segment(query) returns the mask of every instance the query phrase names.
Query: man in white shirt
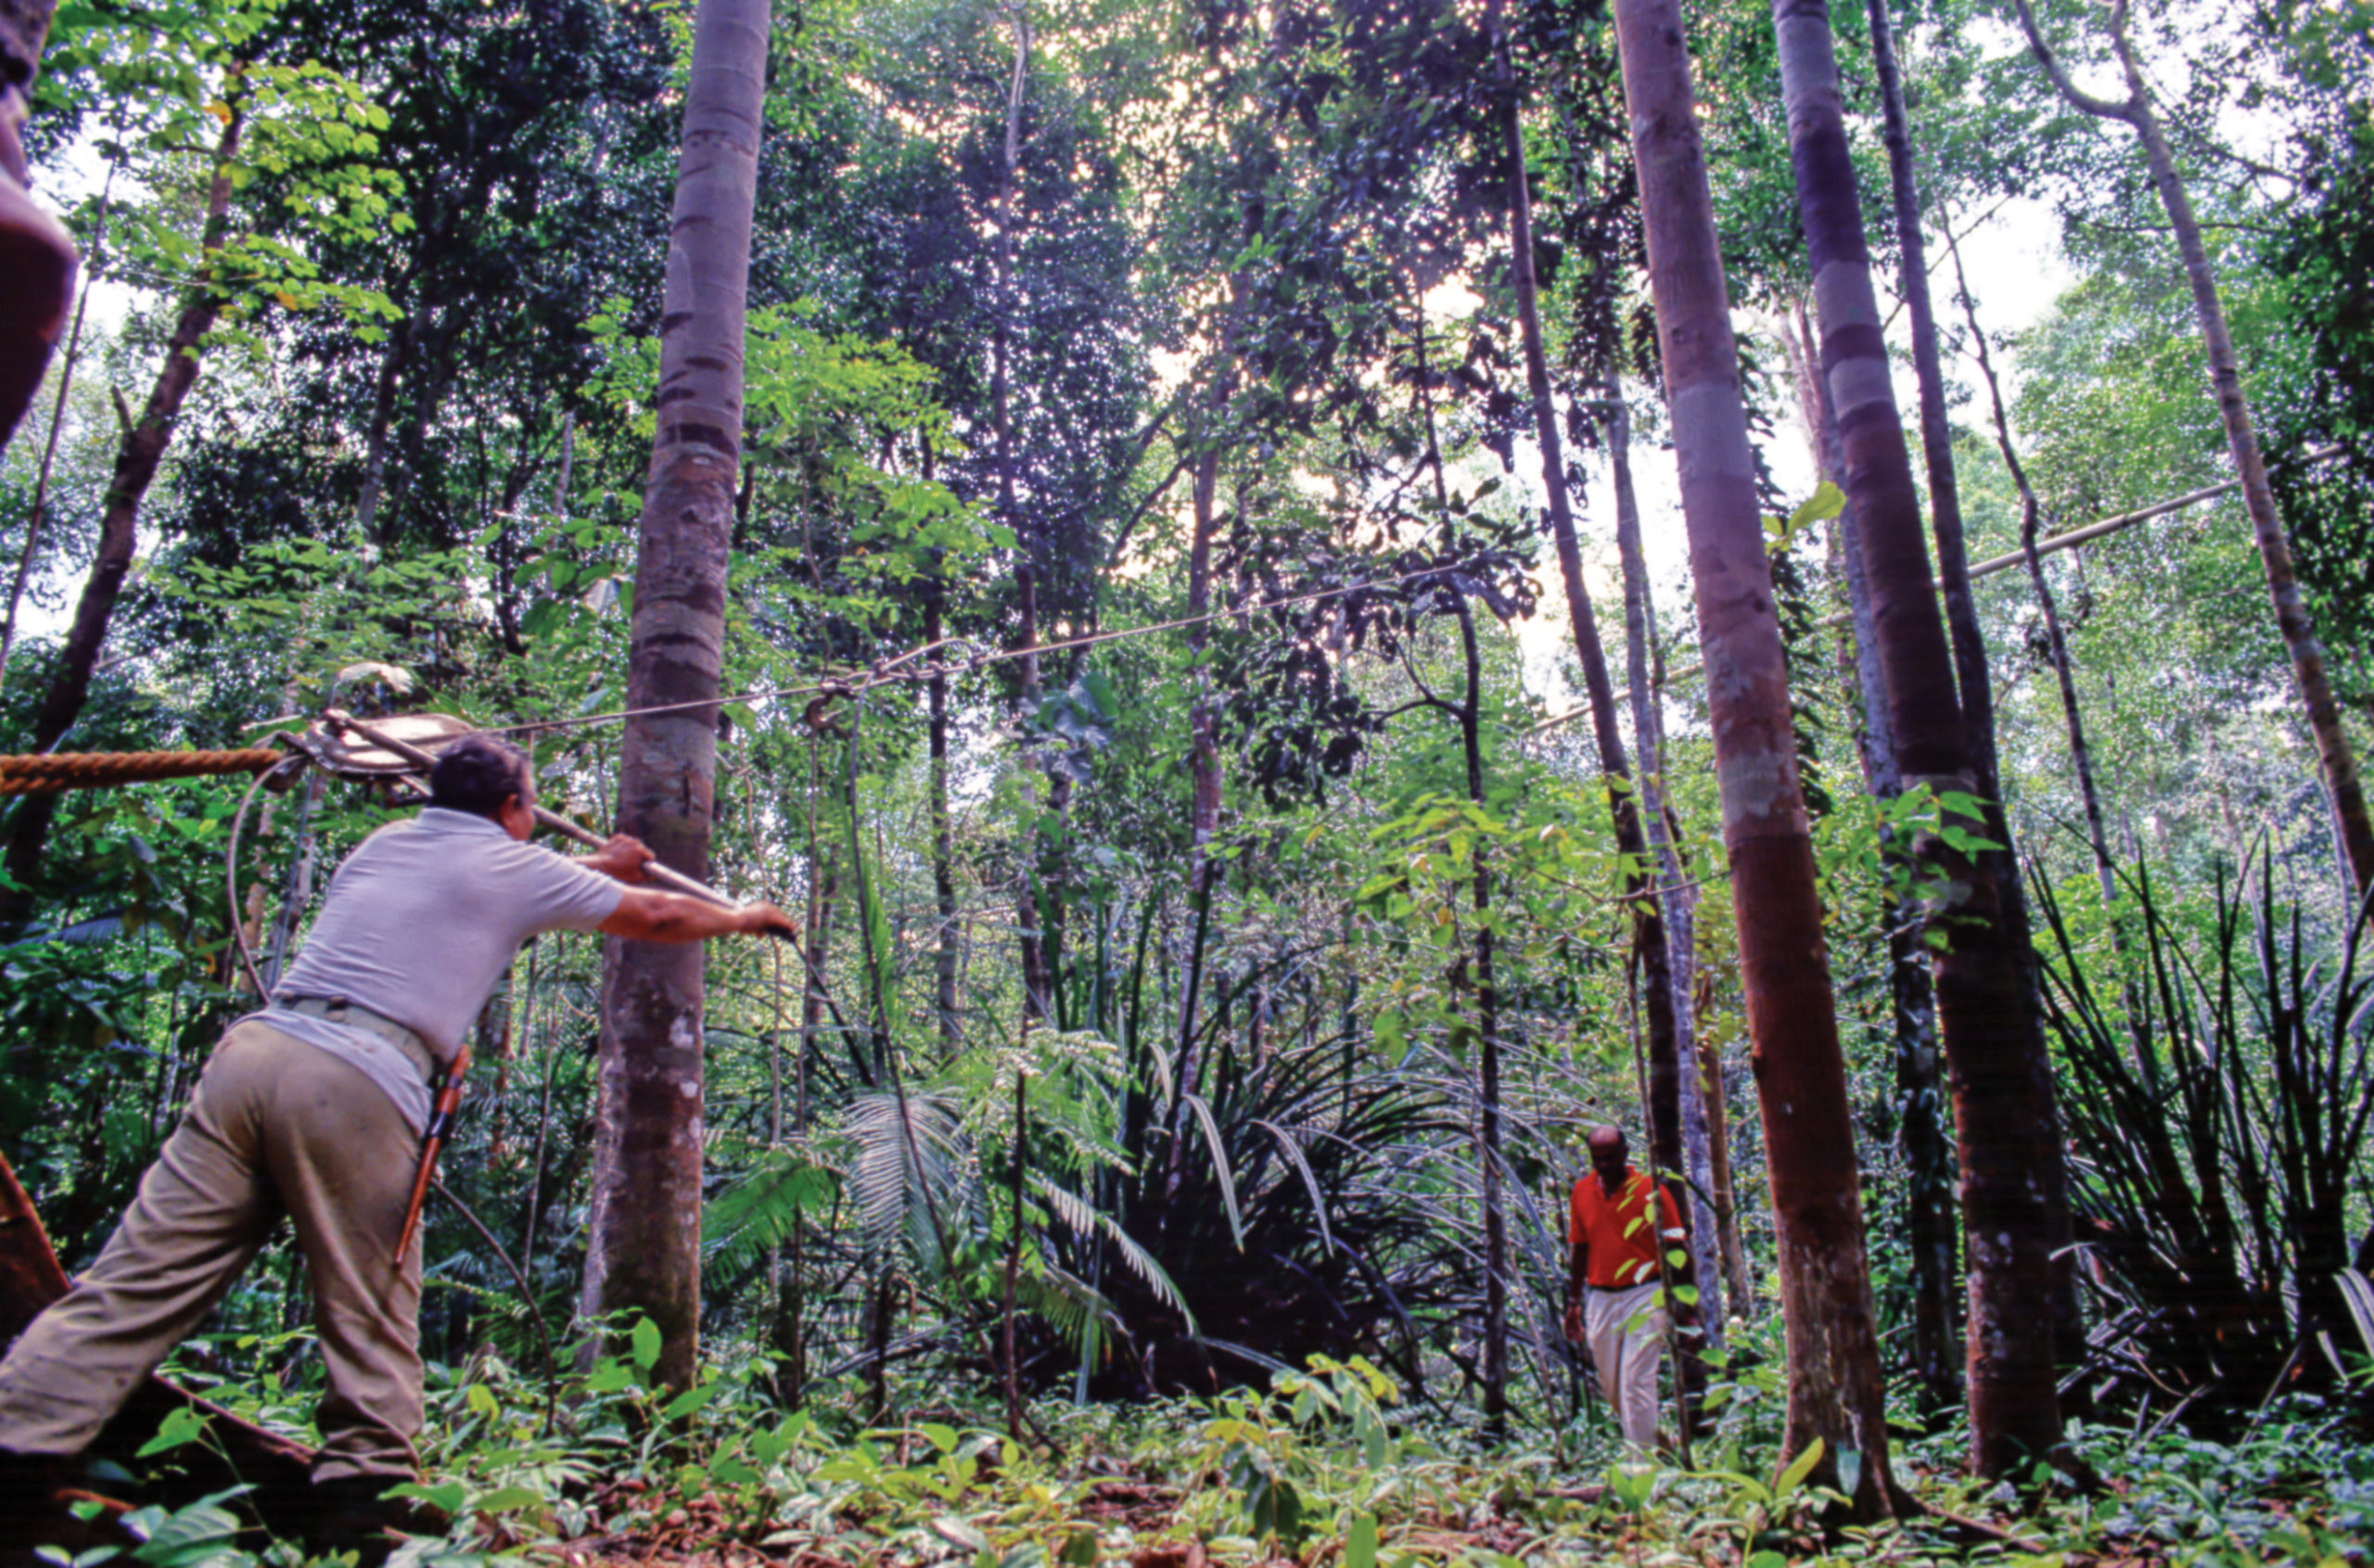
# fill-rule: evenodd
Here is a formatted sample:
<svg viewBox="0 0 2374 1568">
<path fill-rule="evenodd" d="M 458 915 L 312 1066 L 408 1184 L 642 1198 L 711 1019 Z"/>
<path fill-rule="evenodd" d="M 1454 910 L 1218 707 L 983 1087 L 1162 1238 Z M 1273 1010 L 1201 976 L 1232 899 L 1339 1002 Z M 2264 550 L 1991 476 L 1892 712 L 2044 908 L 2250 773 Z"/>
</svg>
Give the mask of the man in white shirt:
<svg viewBox="0 0 2374 1568">
<path fill-rule="evenodd" d="M 373 834 L 338 869 L 308 941 L 266 1009 L 235 1023 L 211 1057 L 186 1112 L 96 1263 L 21 1335 L 0 1366 L 0 1490 L 36 1509 L 131 1392 L 211 1311 L 286 1215 L 306 1262 L 329 1387 L 316 1416 L 322 1440 L 314 1472 L 316 1548 L 385 1554 L 379 1495 L 416 1472 L 412 1440 L 422 1425 L 422 1365 L 418 1351 L 419 1248 L 395 1256 L 434 1090 L 519 945 L 540 932 L 567 929 L 669 943 L 797 930 L 773 904 L 724 908 L 636 884 L 651 852 L 625 835 L 581 860 L 533 845 L 535 785 L 526 755 L 489 736 L 468 736 L 448 747 L 432 769 L 430 807 Z"/>
</svg>

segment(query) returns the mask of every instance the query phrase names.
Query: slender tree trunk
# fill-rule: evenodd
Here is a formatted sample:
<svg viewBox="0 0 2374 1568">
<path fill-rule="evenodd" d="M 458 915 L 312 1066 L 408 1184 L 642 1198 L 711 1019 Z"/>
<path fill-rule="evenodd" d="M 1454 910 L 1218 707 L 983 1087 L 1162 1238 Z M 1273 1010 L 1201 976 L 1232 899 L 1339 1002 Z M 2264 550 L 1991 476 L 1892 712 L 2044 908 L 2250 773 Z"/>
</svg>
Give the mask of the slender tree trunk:
<svg viewBox="0 0 2374 1568">
<path fill-rule="evenodd" d="M 1486 1294 L 1482 1365 L 1486 1436 L 1495 1443 L 1506 1437 L 1508 1410 L 1507 1231 L 1502 1185 L 1502 1077 L 1492 912 L 1493 886 L 1488 850 L 1477 844 L 1472 879 L 1472 905 L 1476 920 L 1472 977 L 1475 995 L 1477 1081 L 1476 1141 L 1479 1198 L 1485 1240 Z M 1464 682 L 1462 699 L 1456 706 L 1434 697 L 1435 705 L 1451 710 L 1460 725 L 1469 798 L 1481 809 L 1487 799 L 1481 731 L 1481 660 L 1473 611 L 1467 593 L 1454 577 L 1448 585 L 1460 631 Z M 1424 457 L 1434 481 L 1438 514 L 1447 530 L 1455 529 L 1435 414 L 1423 312 L 1414 333 L 1418 365 L 1417 392 L 1425 437 Z M 1469 962 L 1461 958 L 1454 973 L 1466 975 Z"/>
<path fill-rule="evenodd" d="M 1912 1262 L 1912 1363 L 1921 1407 L 1933 1417 L 1962 1402 L 1962 1323 L 1952 1158 L 1928 948 L 1914 909 L 1892 905 L 1887 911 L 1886 941 L 1896 1140 L 1906 1167 L 1906 1233 Z M 1894 802 L 1902 791 L 1860 529 L 1850 500 L 1832 528 L 1850 617 L 1842 636 L 1842 672 L 1859 696 L 1858 755 L 1867 787 L 1877 800 Z M 1802 405 L 1821 477 L 1844 490 L 1844 456 L 1813 332 L 1801 304 L 1793 312 Z M 1893 833 L 1881 847 L 1884 860 L 1908 886 L 1914 872 L 1913 845 Z"/>
<path fill-rule="evenodd" d="M 2135 132 L 2175 235 L 2201 326 L 2211 381 L 2273 602 L 2278 631 L 2289 657 L 2326 780 L 2341 858 L 2361 899 L 2374 891 L 2374 831 L 2359 771 L 2326 669 L 2325 657 L 2296 580 L 2288 534 L 2276 508 L 2210 258 L 2129 35 L 2126 0 L 2112 0 L 2107 21 L 2127 90 L 2125 100 L 2106 100 L 2078 89 L 2049 45 L 2026 0 L 2016 0 L 2018 13 L 2033 52 L 2066 101 L 2086 114 L 2122 121 Z"/>
<path fill-rule="evenodd" d="M 5 682 L 6 668 L 17 640 L 18 619 L 23 594 L 38 554 L 55 457 L 61 438 L 63 418 L 76 370 L 91 288 L 104 264 L 104 248 L 113 185 L 122 166 L 120 158 L 110 163 L 96 210 L 89 265 L 84 271 L 62 363 L 22 544 L 4 615 L 0 615 L 0 682 Z M 16 275 L 5 261 L 0 261 L 0 275 Z M 5 428 L 0 428 L 0 452 L 6 447 Z M 121 122 L 114 130 L 121 135 Z"/>
<path fill-rule="evenodd" d="M 1191 711 L 1191 886 L 1217 829 L 1221 794 L 1217 704 L 1209 690 L 1209 675 L 1205 664 L 1210 631 L 1209 623 L 1197 618 L 1187 630 L 1195 692 Z M 1210 612 L 1212 544 L 1217 527 L 1217 484 L 1220 453 L 1215 443 L 1199 454 L 1194 465 L 1187 591 L 1187 616 L 1200 618 Z M 1206 431 L 1206 440 L 1215 440 L 1215 432 Z"/>
<path fill-rule="evenodd" d="M 1477 925 L 1474 950 L 1479 1091 L 1477 1130 L 1481 1205 L 1485 1235 L 1486 1293 L 1483 1353 L 1485 1431 L 1496 1442 L 1506 1436 L 1508 1415 L 1508 1240 L 1502 1183 L 1502 1076 L 1493 925 L 1493 881 L 1487 851 L 1479 842 L 1475 854 L 1471 895 Z M 1481 737 L 1481 662 L 1473 610 L 1465 592 L 1454 585 L 1450 590 L 1458 618 L 1466 685 L 1459 717 L 1470 799 L 1481 809 L 1487 799 Z"/>
<path fill-rule="evenodd" d="M 1010 391 L 1015 282 L 1015 203 L 1032 44 L 1027 0 L 1016 0 L 1010 13 L 1015 37 L 1003 137 L 1003 159 L 997 202 L 996 286 L 991 350 L 990 401 L 1001 517 L 1016 536 L 1015 593 L 1019 627 L 1014 647 L 1024 655 L 1018 662 L 1021 705 L 1026 714 L 1035 708 L 1040 690 L 1037 567 L 1040 530 L 1019 516 Z M 1025 848 L 1017 898 L 1018 948 L 1024 989 L 1024 1013 L 1029 1018 L 1045 1018 L 1052 1005 L 1053 986 L 1039 867 L 1042 846 L 1033 830 Z"/>
<path fill-rule="evenodd" d="M 702 0 L 696 16 L 664 300 L 657 428 L 641 518 L 628 686 L 629 708 L 709 703 L 720 694 L 729 532 L 740 474 L 745 312 L 770 18 L 768 0 Z M 606 945 L 595 1154 L 583 1303 L 589 1318 L 623 1309 L 649 1315 L 664 1337 L 655 1376 L 668 1388 L 691 1384 L 697 1347 L 703 1114 L 703 947 L 610 940 Z M 712 822 L 716 743 L 716 710 L 698 706 L 629 719 L 621 739 L 619 828 L 639 837 L 672 870 L 705 878 Z"/>
<path fill-rule="evenodd" d="M 948 679 L 938 655 L 934 653 L 932 671 L 927 682 L 929 797 L 936 923 L 934 951 L 935 1008 L 943 1056 L 952 1059 L 963 1047 L 963 1027 L 959 1011 L 958 952 L 959 911 L 953 867 L 952 822 L 950 801 L 949 717 Z M 944 637 L 943 608 L 946 592 L 945 580 L 935 580 L 927 591 L 925 642 L 938 644 Z"/>
<path fill-rule="evenodd" d="M 1707 1344 L 1723 1343 L 1723 1289 L 1714 1199 L 1716 1172 L 1705 1102 L 1723 1089 L 1720 1077 L 1709 1083 L 1698 1068 L 1696 1016 L 1691 994 L 1692 902 L 1665 816 L 1665 721 L 1649 675 L 1656 632 L 1656 606 L 1650 601 L 1648 555 L 1640 547 L 1640 505 L 1632 490 L 1632 410 L 1625 403 L 1623 380 L 1611 373 L 1603 389 L 1609 475 L 1615 492 L 1615 552 L 1624 568 L 1624 674 L 1632 711 L 1632 733 L 1640 754 L 1640 817 L 1647 823 L 1650 853 L 1657 867 L 1656 910 L 1664 916 L 1662 940 L 1670 956 L 1666 990 L 1672 999 L 1676 1094 L 1680 1113 L 1682 1161 L 1691 1179 L 1690 1244 Z M 1650 1011 L 1650 1070 L 1656 1070 L 1656 1013 Z"/>
<path fill-rule="evenodd" d="M 2066 1227 L 2062 1159 L 2049 1064 L 2028 994 L 2025 932 L 2002 897 L 2002 882 L 1952 852 L 1937 857 L 1953 887 L 1935 909 L 1936 928 L 1949 944 L 1935 957 L 1934 982 L 1961 1154 L 1971 1320 L 1967 1339 L 1973 1464 L 1984 1476 L 1999 1477 L 2058 1448 L 2061 1429 L 2054 1356 L 2056 1235 Z M 1773 0 L 1793 166 L 1820 313 L 1823 366 L 1872 596 L 1879 653 L 1905 784 L 1968 795 L 1976 783 L 1944 627 L 1937 614 L 1909 463 L 1893 393 L 1844 122 L 1826 0 Z"/>
<path fill-rule="evenodd" d="M 1604 650 L 1585 583 L 1539 316 L 1528 183 L 1523 142 L 1521 102 L 1512 91 L 1503 102 L 1503 127 L 1510 174 L 1512 274 L 1549 514 L 1603 776 L 1608 789 L 1615 839 L 1623 861 L 1623 895 L 1631 917 L 1633 946 L 1640 967 L 1646 1026 L 1649 1151 L 1657 1180 L 1687 1179 L 1690 1168 L 1684 1154 L 1681 1123 L 1682 1081 L 1670 949 L 1654 873 L 1655 862 L 1641 827 L 1640 794 L 1632 778 Z M 1685 1334 L 1682 1377 L 1693 1395 L 1704 1385 L 1700 1337 Z M 1679 1209 L 1687 1227 L 1692 1210 L 1685 1205 Z"/>
<path fill-rule="evenodd" d="M 172 435 L 174 423 L 200 369 L 203 345 L 223 302 L 211 274 L 214 257 L 224 241 L 244 119 L 235 108 L 217 142 L 207 195 L 198 283 L 186 293 L 141 418 L 123 437 L 103 504 L 96 551 L 45 698 L 34 720 L 30 750 L 45 753 L 64 737 L 82 712 L 113 613 L 134 557 L 140 508 Z M 0 925 L 20 924 L 31 907 L 31 886 L 38 871 L 59 797 L 47 794 L 25 797 L 10 821 L 4 866 L 14 886 L 0 895 Z"/>
<path fill-rule="evenodd" d="M 2041 528 L 2041 507 L 2011 438 L 2007 410 L 1984 329 L 1979 323 L 1957 247 L 1952 246 L 1962 306 L 1971 330 L 1974 353 L 1988 391 L 1996 440 L 2021 501 L 2021 538 L 2031 585 L 2046 626 L 2048 649 L 2061 701 L 2072 764 L 2077 781 L 2096 875 L 2106 912 L 2115 908 L 2117 891 L 2115 867 L 2065 637 L 2057 604 L 2037 549 Z M 2113 921 L 2112 938 L 2124 948 L 2123 934 Z"/>
<path fill-rule="evenodd" d="M 1972 580 L 1958 489 L 1945 390 L 1908 122 L 1886 0 L 1866 0 L 1882 96 L 1895 224 L 1903 258 L 1902 279 L 1910 319 L 1921 429 L 1941 586 L 1965 720 L 1967 743 L 1991 847 L 1977 853 L 1977 873 L 1992 884 L 2003 916 L 2005 950 L 2017 973 L 2023 1039 L 2036 1053 L 2035 1075 L 2051 1093 L 2051 1071 L 2044 1040 L 2041 965 L 2030 938 L 2026 894 L 2001 784 L 1991 675 Z M 2077 1294 L 2065 1181 L 2053 1181 L 2044 1192 L 2053 1260 L 2056 1366 L 2064 1372 L 2081 1361 L 2087 1341 Z M 2055 1147 L 2059 1147 L 2056 1103 Z"/>
<path fill-rule="evenodd" d="M 1749 1269 L 1739 1225 L 1735 1179 L 1729 1154 L 1725 1101 L 1724 1064 L 1717 1045 L 1711 1038 L 1699 1040 L 1696 1056 L 1702 1080 L 1710 1086 L 1707 1096 L 1709 1156 L 1712 1184 L 1710 1193 L 1729 1312 L 1744 1322 L 1753 1319 L 1757 1305 L 1753 1276 Z M 1704 1001 L 1707 988 L 1702 985 L 1697 1000 Z M 1695 1007 L 1694 1015 L 1704 1015 L 1705 1007 Z"/>
<path fill-rule="evenodd" d="M 377 539 L 377 519 L 385 486 L 391 422 L 397 386 L 412 337 L 409 320 L 398 323 L 389 335 L 375 382 L 373 406 L 365 437 L 365 458 L 357 507 L 358 537 L 365 541 Z M 573 454 L 573 426 L 565 424 L 563 436 L 564 462 L 563 509 L 566 504 L 566 470 Z"/>
<path fill-rule="evenodd" d="M 1783 1449 L 1793 1455 L 1823 1442 L 1814 1472 L 1839 1485 L 1843 1450 L 1858 1455 L 1850 1494 L 1855 1512 L 1868 1519 L 1889 1514 L 1894 1491 L 1846 1087 L 1806 815 L 1798 777 L 1785 659 L 1756 496 L 1754 467 L 1680 13 L 1676 0 L 1617 0 L 1615 10 L 1666 388 L 1691 551 L 1746 1007 L 1768 1158 L 1787 1345 L 1788 1397 Z"/>
<path fill-rule="evenodd" d="M 31 181 L 19 134 L 30 112 L 32 90 L 54 8 L 54 0 L 0 0 L 0 274 L 9 285 L 0 295 L 0 454 L 35 396 L 72 293 L 77 257 L 70 236 L 58 223 L 32 202 L 26 190 Z"/>
</svg>

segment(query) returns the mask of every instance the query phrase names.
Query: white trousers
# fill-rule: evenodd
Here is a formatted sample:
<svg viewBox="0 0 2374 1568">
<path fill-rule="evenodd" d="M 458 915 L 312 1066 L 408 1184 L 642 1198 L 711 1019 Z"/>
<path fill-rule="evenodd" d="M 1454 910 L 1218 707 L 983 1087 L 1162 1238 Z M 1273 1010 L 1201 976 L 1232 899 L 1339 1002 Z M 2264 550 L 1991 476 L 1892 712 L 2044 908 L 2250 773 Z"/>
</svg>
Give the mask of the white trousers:
<svg viewBox="0 0 2374 1568">
<path fill-rule="evenodd" d="M 1658 1302 L 1659 1285 L 1654 1279 L 1625 1290 L 1588 1289 L 1585 1294 L 1585 1326 L 1587 1341 L 1605 1398 L 1617 1416 L 1627 1447 L 1646 1451 L 1653 1446 L 1659 1415 L 1657 1375 L 1666 1316 Z"/>
</svg>

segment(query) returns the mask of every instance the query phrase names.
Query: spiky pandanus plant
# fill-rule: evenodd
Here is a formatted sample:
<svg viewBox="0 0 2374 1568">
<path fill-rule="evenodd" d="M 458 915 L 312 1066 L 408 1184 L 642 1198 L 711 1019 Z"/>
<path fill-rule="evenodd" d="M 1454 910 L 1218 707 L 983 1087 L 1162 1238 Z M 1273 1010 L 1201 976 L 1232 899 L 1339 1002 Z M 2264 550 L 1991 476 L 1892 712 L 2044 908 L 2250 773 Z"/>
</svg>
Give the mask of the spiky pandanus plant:
<svg viewBox="0 0 2374 1568">
<path fill-rule="evenodd" d="M 1181 1093 L 1176 1139 L 1154 1117 L 1139 1167 L 1119 1185 L 1117 1216 L 1177 1285 L 1192 1321 L 1130 1280 L 1113 1280 L 1110 1287 L 1133 1334 L 1130 1358 L 1111 1362 L 1092 1383 L 1104 1392 L 1213 1391 L 1280 1366 L 1300 1368 L 1312 1354 L 1368 1353 L 1416 1385 L 1433 1325 L 1475 1308 L 1481 1279 L 1460 1266 L 1455 1243 L 1402 1188 L 1401 1167 L 1416 1150 L 1458 1137 L 1463 1125 L 1455 1111 L 1424 1085 L 1347 1055 L 1338 1039 L 1323 1039 L 1250 1061 L 1219 1051 L 1209 1094 Z"/>
<path fill-rule="evenodd" d="M 2052 941 L 2046 966 L 2048 1023 L 2068 1075 L 2069 1131 L 2076 1159 L 2073 1194 L 2087 1281 L 2104 1305 L 2087 1370 L 2112 1395 L 2228 1429 L 2288 1387 L 2330 1382 L 2332 1347 L 2354 1341 L 2341 1276 L 2374 1260 L 2364 1192 L 2374 1103 L 2374 973 L 2367 972 L 2368 920 L 2364 911 L 2342 930 L 2320 929 L 2302 907 L 2278 900 L 2269 857 L 2261 856 L 2252 891 L 2219 886 L 2208 941 L 2189 949 L 2146 873 L 2127 877 L 2143 938 L 2132 1019 L 2123 1019 L 2088 978 L 2082 935 L 2043 881 L 2036 883 Z"/>
</svg>

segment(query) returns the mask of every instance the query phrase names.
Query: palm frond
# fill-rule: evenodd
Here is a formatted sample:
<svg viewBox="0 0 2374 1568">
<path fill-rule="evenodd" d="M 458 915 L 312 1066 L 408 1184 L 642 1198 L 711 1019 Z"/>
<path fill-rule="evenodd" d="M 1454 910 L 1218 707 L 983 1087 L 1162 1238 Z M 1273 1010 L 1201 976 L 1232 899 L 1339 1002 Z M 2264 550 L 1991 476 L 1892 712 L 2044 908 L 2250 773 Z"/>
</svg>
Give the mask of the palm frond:
<svg viewBox="0 0 2374 1568">
<path fill-rule="evenodd" d="M 964 1184 L 971 1166 L 963 1148 L 956 1112 L 937 1097 L 911 1091 L 902 1097 L 886 1092 L 852 1098 L 844 1113 L 844 1124 L 857 1149 L 845 1176 L 868 1248 L 878 1253 L 891 1251 L 902 1238 L 935 1272 L 945 1267 L 934 1215 L 948 1218 L 951 1210 L 964 1207 Z"/>
<path fill-rule="evenodd" d="M 779 1245 L 791 1236 L 800 1217 L 828 1217 L 840 1180 L 835 1172 L 814 1164 L 798 1151 L 781 1149 L 765 1151 L 755 1165 L 703 1207 L 702 1246 L 705 1256 L 726 1265 L 741 1263 L 767 1248 Z"/>
<path fill-rule="evenodd" d="M 1166 1305 L 1180 1314 L 1191 1336 L 1200 1338 L 1195 1318 L 1181 1292 L 1160 1264 L 1128 1234 L 1117 1220 L 1073 1192 L 1053 1184 L 1039 1172 L 1030 1173 L 1029 1184 L 1049 1205 L 1054 1215 L 1084 1237 L 1101 1235 L 1111 1241 L 1129 1268 Z"/>
<path fill-rule="evenodd" d="M 1270 1134 L 1300 1176 L 1312 1199 L 1312 1211 L 1323 1248 L 1332 1252 L 1335 1246 L 1327 1217 L 1328 1203 L 1316 1176 L 1298 1141 L 1270 1120 L 1256 1117 L 1251 1122 Z"/>
<path fill-rule="evenodd" d="M 1244 1227 L 1236 1186 L 1227 1156 L 1224 1139 L 1210 1106 L 1201 1095 L 1188 1094 L 1183 1099 L 1198 1118 L 1213 1160 L 1219 1186 L 1237 1248 L 1242 1253 L 1244 1243 Z"/>
<path fill-rule="evenodd" d="M 1076 1352 L 1086 1350 L 1091 1334 L 1097 1331 L 1127 1336 L 1116 1305 L 1091 1285 L 1044 1258 L 1037 1268 L 1015 1278 L 1015 1298 L 1019 1307 L 1039 1316 L 1062 1335 Z"/>
</svg>

